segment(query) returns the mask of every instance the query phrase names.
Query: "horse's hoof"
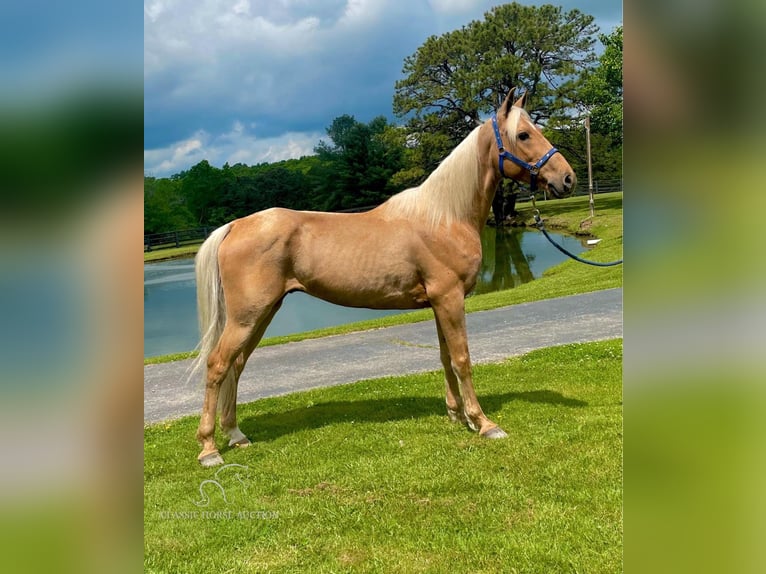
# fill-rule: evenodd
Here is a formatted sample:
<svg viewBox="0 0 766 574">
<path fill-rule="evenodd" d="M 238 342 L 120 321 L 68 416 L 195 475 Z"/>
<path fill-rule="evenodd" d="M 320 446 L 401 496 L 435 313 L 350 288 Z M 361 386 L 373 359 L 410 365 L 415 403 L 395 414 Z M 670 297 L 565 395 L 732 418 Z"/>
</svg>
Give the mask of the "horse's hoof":
<svg viewBox="0 0 766 574">
<path fill-rule="evenodd" d="M 234 447 L 245 447 L 250 446 L 251 442 L 241 430 L 237 426 L 233 429 L 229 431 L 224 429 L 224 432 L 229 435 L 230 439 L 227 446 Z"/>
<path fill-rule="evenodd" d="M 212 467 L 220 465 L 224 463 L 224 461 L 219 452 L 213 452 L 206 455 L 202 456 L 198 458 L 200 464 L 204 467 Z"/>
<path fill-rule="evenodd" d="M 228 444 L 231 447 L 235 447 L 244 448 L 250 446 L 252 443 L 247 437 L 243 437 L 236 440 L 235 439 L 231 439 Z"/>
<path fill-rule="evenodd" d="M 481 434 L 482 437 L 490 439 L 498 439 L 507 438 L 508 434 L 499 427 L 500 426 L 495 426 L 490 429 L 484 433 Z"/>
</svg>

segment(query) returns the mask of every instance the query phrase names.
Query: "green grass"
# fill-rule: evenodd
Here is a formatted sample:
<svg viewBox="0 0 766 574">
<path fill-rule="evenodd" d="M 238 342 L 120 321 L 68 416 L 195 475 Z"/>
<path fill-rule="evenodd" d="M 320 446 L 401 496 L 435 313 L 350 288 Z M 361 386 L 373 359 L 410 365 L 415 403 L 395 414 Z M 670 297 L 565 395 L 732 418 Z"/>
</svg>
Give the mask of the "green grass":
<svg viewBox="0 0 766 574">
<path fill-rule="evenodd" d="M 622 267 L 599 268 L 569 260 L 546 271 L 541 278 L 509 290 L 468 297 L 465 311 L 472 312 L 516 304 L 622 286 Z M 622 192 L 596 195 L 596 215 L 583 230 L 580 225 L 589 215 L 588 196 L 583 196 L 537 203 L 548 229 L 555 229 L 575 234 L 598 237 L 603 240 L 584 256 L 589 259 L 604 262 L 622 258 Z M 264 339 L 259 346 L 264 346 L 410 323 L 433 319 L 432 311 L 427 309 L 301 333 Z M 196 356 L 193 352 L 145 359 L 145 364 L 159 363 Z M 529 226 L 534 222 L 531 205 L 525 204 L 518 209 Z"/>
<path fill-rule="evenodd" d="M 185 245 L 178 247 L 158 249 L 148 252 L 144 251 L 144 263 L 149 262 L 188 257 L 196 254 L 202 243 L 201 241 L 197 244 Z"/>
<path fill-rule="evenodd" d="M 259 572 L 530 572 L 567 572 L 612 573 L 621 571 L 622 520 L 621 509 L 621 373 L 622 341 L 617 340 L 542 349 L 499 364 L 477 366 L 474 371 L 478 394 L 485 412 L 510 434 L 508 440 L 485 440 L 446 419 L 441 372 L 368 381 L 255 401 L 240 407 L 240 427 L 255 442 L 249 449 L 229 449 L 221 436 L 218 443 L 226 462 L 245 466 L 204 469 L 196 464 L 195 416 L 145 428 L 145 571 L 154 573 Z M 225 490 L 226 501 L 214 484 L 202 481 L 216 479 Z M 200 487 L 210 501 L 205 508 L 194 504 L 203 500 Z"/>
<path fill-rule="evenodd" d="M 144 361 L 144 365 L 157 364 L 194 358 L 198 356 L 198 351 L 188 351 L 186 352 L 176 353 L 162 356 L 145 358 Z M 263 347 L 263 344 L 259 345 Z"/>
</svg>

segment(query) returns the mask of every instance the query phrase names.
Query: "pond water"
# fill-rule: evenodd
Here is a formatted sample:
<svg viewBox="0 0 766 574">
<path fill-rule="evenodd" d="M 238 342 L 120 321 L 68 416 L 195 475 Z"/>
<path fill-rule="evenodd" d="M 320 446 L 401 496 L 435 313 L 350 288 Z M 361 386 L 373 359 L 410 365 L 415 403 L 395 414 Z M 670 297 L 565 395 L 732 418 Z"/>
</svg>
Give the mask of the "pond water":
<svg viewBox="0 0 766 574">
<path fill-rule="evenodd" d="M 163 262 L 145 264 L 144 285 L 144 356 L 150 357 L 193 350 L 198 342 L 194 261 L 190 258 Z M 486 227 L 482 233 L 483 261 L 474 293 L 478 294 L 509 289 L 540 277 L 545 270 L 564 261 L 566 257 L 548 243 L 540 232 L 515 228 L 498 228 Z M 265 337 L 291 334 L 409 311 L 357 309 L 337 306 L 301 293 L 293 293 L 286 297 L 283 305 L 266 331 Z M 551 233 L 555 240 L 573 253 L 580 254 L 586 249 L 578 238 Z"/>
</svg>

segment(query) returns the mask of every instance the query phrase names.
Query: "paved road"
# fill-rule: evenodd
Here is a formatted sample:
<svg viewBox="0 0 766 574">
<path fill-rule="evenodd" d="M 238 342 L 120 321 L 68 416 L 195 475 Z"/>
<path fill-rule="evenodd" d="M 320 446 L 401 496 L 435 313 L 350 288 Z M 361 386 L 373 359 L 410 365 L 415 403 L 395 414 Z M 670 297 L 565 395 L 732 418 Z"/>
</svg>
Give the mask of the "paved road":
<svg viewBox="0 0 766 574">
<path fill-rule="evenodd" d="M 239 401 L 244 402 L 295 391 L 354 382 L 365 379 L 441 369 L 435 323 L 429 321 L 419 323 L 285 344 L 257 349 L 250 358 L 239 382 Z M 622 289 L 611 289 L 584 294 L 517 305 L 466 315 L 470 352 L 474 363 L 496 362 L 540 348 L 569 343 L 603 340 L 622 336 Z M 145 422 L 156 422 L 200 412 L 203 394 L 200 375 L 189 381 L 190 360 L 145 366 L 144 399 Z"/>
</svg>

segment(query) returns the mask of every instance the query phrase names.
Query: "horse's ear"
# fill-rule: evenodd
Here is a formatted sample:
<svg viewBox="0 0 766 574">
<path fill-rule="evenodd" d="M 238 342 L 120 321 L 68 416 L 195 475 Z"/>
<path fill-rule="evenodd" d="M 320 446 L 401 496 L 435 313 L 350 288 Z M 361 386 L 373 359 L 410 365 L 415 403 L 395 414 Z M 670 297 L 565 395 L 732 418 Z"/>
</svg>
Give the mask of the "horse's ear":
<svg viewBox="0 0 766 574">
<path fill-rule="evenodd" d="M 516 88 L 512 87 L 500 107 L 499 114 L 503 116 L 507 116 L 511 109 L 512 103 Z"/>
<path fill-rule="evenodd" d="M 528 91 L 525 91 L 516 101 L 513 105 L 516 107 L 525 108 L 526 103 L 527 99 Z"/>
</svg>

